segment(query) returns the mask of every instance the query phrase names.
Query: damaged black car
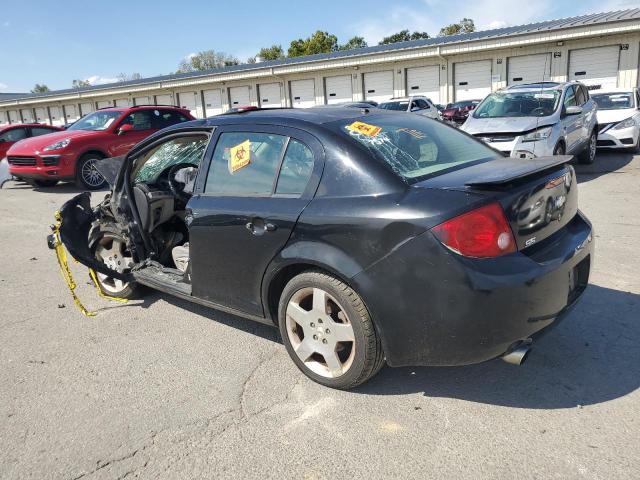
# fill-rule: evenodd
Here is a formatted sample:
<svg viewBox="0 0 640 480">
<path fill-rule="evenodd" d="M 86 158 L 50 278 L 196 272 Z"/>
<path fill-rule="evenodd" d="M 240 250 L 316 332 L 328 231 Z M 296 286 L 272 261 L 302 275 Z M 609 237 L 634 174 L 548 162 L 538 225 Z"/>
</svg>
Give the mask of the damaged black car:
<svg viewBox="0 0 640 480">
<path fill-rule="evenodd" d="M 133 297 L 142 285 L 188 300 L 278 327 L 291 360 L 308 376 L 323 385 L 346 390 L 372 378 L 384 364 L 450 366 L 476 363 L 500 357 L 512 363 L 522 363 L 536 338 L 565 317 L 587 286 L 593 253 L 592 226 L 578 208 L 577 181 L 568 156 L 525 160 L 508 158 L 466 134 L 432 119 L 364 108 L 251 110 L 173 126 L 147 138 L 123 157 L 102 160 L 97 167 L 113 187 L 100 204 L 92 208 L 89 193 L 79 194 L 61 208 L 60 238 L 72 256 L 96 272 L 100 290 L 113 297 Z"/>
</svg>

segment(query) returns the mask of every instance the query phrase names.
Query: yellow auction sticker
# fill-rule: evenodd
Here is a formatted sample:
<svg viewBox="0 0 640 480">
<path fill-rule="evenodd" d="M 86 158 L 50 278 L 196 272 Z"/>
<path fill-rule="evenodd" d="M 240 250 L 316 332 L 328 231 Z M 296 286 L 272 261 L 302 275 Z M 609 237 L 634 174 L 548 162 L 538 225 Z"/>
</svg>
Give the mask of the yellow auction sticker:
<svg viewBox="0 0 640 480">
<path fill-rule="evenodd" d="M 378 135 L 383 128 L 365 123 L 360 121 L 356 121 L 346 127 L 348 129 L 352 131 L 357 132 L 370 137 L 374 137 Z"/>
<path fill-rule="evenodd" d="M 232 174 L 241 169 L 249 165 L 251 160 L 251 143 L 249 139 L 229 149 L 230 156 L 229 157 L 229 172 Z"/>
</svg>

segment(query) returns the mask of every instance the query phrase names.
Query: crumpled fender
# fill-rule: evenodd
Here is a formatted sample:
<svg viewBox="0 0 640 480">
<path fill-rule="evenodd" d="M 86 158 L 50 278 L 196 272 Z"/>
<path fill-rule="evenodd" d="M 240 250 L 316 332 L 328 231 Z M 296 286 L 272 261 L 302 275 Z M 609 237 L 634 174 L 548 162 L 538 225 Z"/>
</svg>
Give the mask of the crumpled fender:
<svg viewBox="0 0 640 480">
<path fill-rule="evenodd" d="M 89 245 L 89 234 L 93 221 L 97 219 L 96 215 L 91 207 L 90 200 L 90 192 L 84 192 L 74 197 L 65 203 L 60 210 L 61 223 L 59 229 L 60 239 L 72 257 L 80 263 L 96 271 L 117 279 L 128 282 L 133 279 L 130 273 L 120 273 L 109 268 L 103 263 L 98 261 L 93 254 Z"/>
</svg>

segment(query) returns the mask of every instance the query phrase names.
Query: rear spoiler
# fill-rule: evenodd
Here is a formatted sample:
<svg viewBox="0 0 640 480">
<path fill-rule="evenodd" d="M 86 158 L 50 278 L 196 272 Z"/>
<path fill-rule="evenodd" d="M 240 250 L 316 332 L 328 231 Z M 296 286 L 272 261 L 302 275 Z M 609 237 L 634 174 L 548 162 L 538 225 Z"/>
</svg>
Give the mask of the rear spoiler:
<svg viewBox="0 0 640 480">
<path fill-rule="evenodd" d="M 465 182 L 465 185 L 470 187 L 489 186 L 497 186 L 506 184 L 520 179 L 569 162 L 573 159 L 573 155 L 558 155 L 554 156 L 538 157 L 526 160 L 509 157 L 502 158 L 489 162 L 470 167 L 473 171 L 473 179 Z M 466 171 L 471 173 L 471 169 Z"/>
</svg>

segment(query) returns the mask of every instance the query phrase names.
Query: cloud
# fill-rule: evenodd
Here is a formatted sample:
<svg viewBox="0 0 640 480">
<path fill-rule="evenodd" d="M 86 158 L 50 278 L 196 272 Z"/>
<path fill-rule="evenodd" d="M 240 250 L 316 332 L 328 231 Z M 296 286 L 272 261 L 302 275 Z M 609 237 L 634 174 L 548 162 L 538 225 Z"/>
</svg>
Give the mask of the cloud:
<svg viewBox="0 0 640 480">
<path fill-rule="evenodd" d="M 115 77 L 103 77 L 98 75 L 94 75 L 85 79 L 85 81 L 87 81 L 92 85 L 99 85 L 104 84 L 115 83 L 119 81 L 119 78 Z"/>
<path fill-rule="evenodd" d="M 384 37 L 404 29 L 426 31 L 432 36 L 436 36 L 442 27 L 451 23 L 457 22 L 464 17 L 473 19 L 478 30 L 484 30 L 528 23 L 557 17 L 557 9 L 552 0 L 541 0 L 527 3 L 510 0 L 478 0 L 473 3 L 460 0 L 422 0 L 422 7 L 409 7 L 398 5 L 392 7 L 385 13 L 384 18 L 372 16 L 349 26 L 355 33 L 364 37 L 369 44 L 376 44 Z"/>
<path fill-rule="evenodd" d="M 4 90 L 8 89 L 8 85 L 0 82 L 0 90 Z"/>
</svg>

